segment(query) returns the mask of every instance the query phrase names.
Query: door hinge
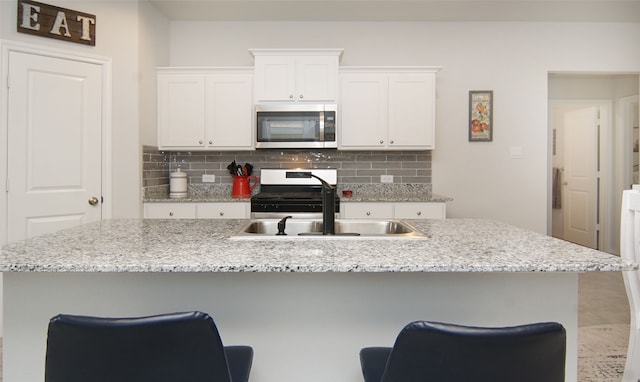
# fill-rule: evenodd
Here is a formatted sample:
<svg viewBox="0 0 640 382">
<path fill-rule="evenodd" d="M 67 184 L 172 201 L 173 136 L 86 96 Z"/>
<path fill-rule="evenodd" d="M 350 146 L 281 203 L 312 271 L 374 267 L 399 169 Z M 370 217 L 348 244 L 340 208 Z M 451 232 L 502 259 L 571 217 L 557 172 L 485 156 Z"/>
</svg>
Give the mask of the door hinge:
<svg viewBox="0 0 640 382">
<path fill-rule="evenodd" d="M 7 80 L 6 84 L 7 88 L 11 88 L 11 79 L 10 75 L 7 75 Z"/>
<path fill-rule="evenodd" d="M 8 194 L 9 190 L 9 178 L 6 178 L 5 186 L 5 190 Z"/>
</svg>

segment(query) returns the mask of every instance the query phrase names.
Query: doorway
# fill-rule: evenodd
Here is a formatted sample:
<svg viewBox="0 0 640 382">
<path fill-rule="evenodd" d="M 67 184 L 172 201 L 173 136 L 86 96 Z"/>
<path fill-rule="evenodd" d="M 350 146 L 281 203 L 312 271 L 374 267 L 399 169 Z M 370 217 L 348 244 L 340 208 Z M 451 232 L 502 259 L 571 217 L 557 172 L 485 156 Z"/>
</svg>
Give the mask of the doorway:
<svg viewBox="0 0 640 382">
<path fill-rule="evenodd" d="M 553 225 L 552 236 L 595 249 L 600 248 L 600 239 L 601 235 L 600 220 L 601 191 L 599 185 L 606 177 L 601 171 L 601 162 L 599 155 L 604 135 L 609 132 L 607 117 L 610 112 L 610 105 L 606 102 L 555 101 L 550 104 L 550 121 L 554 142 L 552 148 L 553 183 L 552 188 L 552 205 Z"/>
<path fill-rule="evenodd" d="M 633 178 L 633 159 L 638 160 L 638 153 L 633 153 L 633 121 L 638 119 L 637 103 L 640 81 L 638 74 L 553 74 L 549 74 L 549 133 L 550 137 L 549 162 L 549 233 L 555 237 L 614 254 L 619 254 L 619 214 L 622 190 L 629 188 Z"/>
<path fill-rule="evenodd" d="M 4 197 L 0 204 L 2 220 L 0 238 L 3 243 L 14 241 L 97 220 L 110 216 L 110 208 L 103 207 L 103 202 L 110 194 L 108 166 L 108 146 L 110 131 L 110 60 L 102 57 L 80 56 L 70 52 L 17 43 L 4 43 L 2 47 L 2 110 L 7 117 L 0 126 L 6 140 L 0 141 L 7 155 L 0 159 L 0 175 L 6 180 Z"/>
</svg>

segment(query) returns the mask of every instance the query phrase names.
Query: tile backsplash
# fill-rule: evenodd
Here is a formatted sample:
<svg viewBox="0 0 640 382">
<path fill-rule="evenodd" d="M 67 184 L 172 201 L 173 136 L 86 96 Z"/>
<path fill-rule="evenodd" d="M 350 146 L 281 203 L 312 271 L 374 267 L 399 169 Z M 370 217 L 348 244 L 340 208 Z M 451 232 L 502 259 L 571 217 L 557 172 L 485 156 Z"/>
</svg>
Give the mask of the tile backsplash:
<svg viewBox="0 0 640 382">
<path fill-rule="evenodd" d="M 232 184 L 232 178 L 226 167 L 234 160 L 239 164 L 250 163 L 254 166 L 254 173 L 258 175 L 261 168 L 336 168 L 338 172 L 338 184 L 380 184 L 380 175 L 394 175 L 394 184 L 412 184 L 431 185 L 431 151 L 349 151 L 327 150 L 281 150 L 229 151 L 178 152 L 160 151 L 153 147 L 144 146 L 143 151 L 143 184 L 145 191 L 150 188 L 169 185 L 169 173 L 179 168 L 188 173 L 188 181 L 190 185 L 202 184 L 202 174 L 215 174 L 215 184 Z"/>
</svg>

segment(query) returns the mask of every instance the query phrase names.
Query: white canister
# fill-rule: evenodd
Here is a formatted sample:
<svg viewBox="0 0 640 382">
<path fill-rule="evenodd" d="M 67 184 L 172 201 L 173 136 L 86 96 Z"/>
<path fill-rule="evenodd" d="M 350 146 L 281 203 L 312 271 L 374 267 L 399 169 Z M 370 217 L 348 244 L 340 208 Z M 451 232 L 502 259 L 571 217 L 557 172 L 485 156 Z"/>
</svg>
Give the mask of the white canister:
<svg viewBox="0 0 640 382">
<path fill-rule="evenodd" d="M 187 198 L 187 172 L 182 172 L 179 168 L 174 172 L 170 173 L 170 198 Z"/>
</svg>

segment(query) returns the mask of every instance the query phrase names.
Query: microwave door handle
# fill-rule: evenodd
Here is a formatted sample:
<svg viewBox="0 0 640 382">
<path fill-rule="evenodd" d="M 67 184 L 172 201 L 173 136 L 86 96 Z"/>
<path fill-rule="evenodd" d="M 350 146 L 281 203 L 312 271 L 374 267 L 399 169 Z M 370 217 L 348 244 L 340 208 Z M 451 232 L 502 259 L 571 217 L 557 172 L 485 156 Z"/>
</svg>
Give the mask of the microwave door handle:
<svg viewBox="0 0 640 382">
<path fill-rule="evenodd" d="M 324 111 L 321 111 L 319 114 L 319 138 L 320 142 L 324 143 L 325 139 L 325 115 Z"/>
</svg>

